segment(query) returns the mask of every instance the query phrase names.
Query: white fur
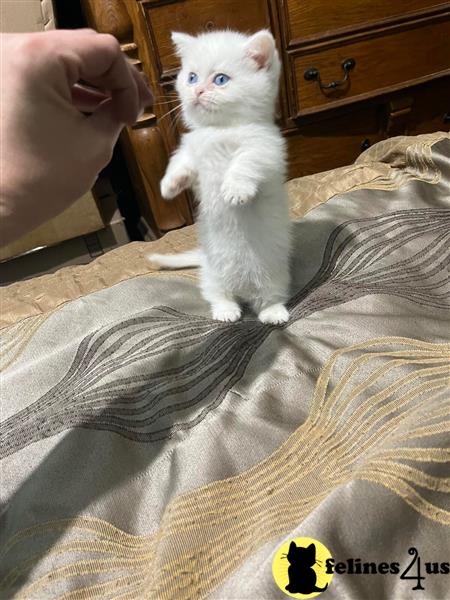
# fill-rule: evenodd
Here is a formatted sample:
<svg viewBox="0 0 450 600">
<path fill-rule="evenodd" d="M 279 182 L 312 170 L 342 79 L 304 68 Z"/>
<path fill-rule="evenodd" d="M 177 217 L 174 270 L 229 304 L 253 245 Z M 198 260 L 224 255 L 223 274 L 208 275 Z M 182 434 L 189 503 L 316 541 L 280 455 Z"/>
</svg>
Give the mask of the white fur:
<svg viewBox="0 0 450 600">
<path fill-rule="evenodd" d="M 204 34 L 195 38 L 185 34 L 173 34 L 173 40 L 182 59 L 182 67 L 177 80 L 177 90 L 181 99 L 184 120 L 190 131 L 183 136 L 180 146 L 171 159 L 161 185 L 162 196 L 169 200 L 188 187 L 193 188 L 199 201 L 198 230 L 202 253 L 196 257 L 201 270 L 201 287 L 203 296 L 211 303 L 213 318 L 225 321 L 236 321 L 242 314 L 237 300 L 248 301 L 258 313 L 261 322 L 277 324 L 286 322 L 289 316 L 284 304 L 288 296 L 289 280 L 290 227 L 286 194 L 284 186 L 286 161 L 284 140 L 274 122 L 274 112 L 281 64 L 271 34 L 265 30 L 250 37 L 236 32 L 224 31 Z M 192 255 L 154 256 L 150 259 L 161 265 L 172 267 L 192 266 Z M 232 78 L 226 85 L 218 87 L 212 83 L 213 76 L 222 72 Z M 190 71 L 199 75 L 195 85 L 187 84 Z"/>
<path fill-rule="evenodd" d="M 173 255 L 151 254 L 149 257 L 152 261 L 161 266 L 168 268 L 175 268 L 173 269 L 192 267 L 197 267 L 201 265 L 203 255 L 200 249 L 196 249 Z"/>
</svg>

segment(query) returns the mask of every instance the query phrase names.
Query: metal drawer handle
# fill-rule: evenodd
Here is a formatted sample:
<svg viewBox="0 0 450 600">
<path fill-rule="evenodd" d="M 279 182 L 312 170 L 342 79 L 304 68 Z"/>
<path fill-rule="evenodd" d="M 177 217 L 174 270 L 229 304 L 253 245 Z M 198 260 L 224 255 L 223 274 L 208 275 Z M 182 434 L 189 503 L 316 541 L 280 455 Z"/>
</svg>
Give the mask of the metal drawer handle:
<svg viewBox="0 0 450 600">
<path fill-rule="evenodd" d="M 314 67 L 307 69 L 304 73 L 304 79 L 308 81 L 318 81 L 321 90 L 332 90 L 345 85 L 349 81 L 350 77 L 350 71 L 353 70 L 356 65 L 355 59 L 350 58 L 343 61 L 341 65 L 344 72 L 344 78 L 338 81 L 332 81 L 329 83 L 323 83 L 321 79 L 320 73 L 318 69 Z"/>
</svg>

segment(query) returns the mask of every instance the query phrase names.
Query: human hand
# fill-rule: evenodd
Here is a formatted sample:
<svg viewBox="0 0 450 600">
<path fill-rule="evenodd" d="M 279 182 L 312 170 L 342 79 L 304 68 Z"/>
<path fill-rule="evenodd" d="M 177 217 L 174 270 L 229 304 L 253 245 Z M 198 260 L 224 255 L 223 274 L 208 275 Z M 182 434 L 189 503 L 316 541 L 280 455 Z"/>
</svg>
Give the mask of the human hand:
<svg viewBox="0 0 450 600">
<path fill-rule="evenodd" d="M 1 35 L 1 148 L 0 153 L 1 175 L 0 183 L 1 243 L 7 243 L 56 215 L 89 190 L 101 170 L 110 160 L 114 145 L 124 124 L 133 125 L 145 107 L 152 103 L 152 95 L 142 76 L 124 57 L 114 37 L 86 29 L 69 31 L 62 30 L 40 33 Z M 77 85 L 80 81 L 98 88 L 96 92 Z M 79 111 L 93 113 L 88 116 Z"/>
</svg>

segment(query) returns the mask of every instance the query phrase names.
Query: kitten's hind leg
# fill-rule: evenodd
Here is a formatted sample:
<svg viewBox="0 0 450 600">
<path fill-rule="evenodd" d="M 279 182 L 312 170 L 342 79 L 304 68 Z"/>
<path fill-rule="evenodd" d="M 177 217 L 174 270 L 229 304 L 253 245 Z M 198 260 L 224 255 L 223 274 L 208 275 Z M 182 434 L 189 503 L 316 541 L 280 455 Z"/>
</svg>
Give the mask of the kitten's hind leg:
<svg viewBox="0 0 450 600">
<path fill-rule="evenodd" d="M 240 319 L 242 313 L 239 305 L 233 300 L 229 300 L 225 298 L 219 298 L 213 303 L 211 303 L 212 313 L 213 319 L 216 320 L 226 322 L 234 322 Z"/>
<path fill-rule="evenodd" d="M 289 312 L 286 307 L 285 304 L 289 297 L 290 276 L 289 267 L 289 262 L 286 256 L 286 260 L 279 260 L 276 270 L 272 269 L 260 291 L 259 298 L 255 298 L 253 303 L 255 311 L 257 312 L 259 320 L 264 324 L 281 325 L 289 321 Z"/>
<path fill-rule="evenodd" d="M 203 297 L 209 302 L 211 306 L 212 316 L 214 320 L 226 322 L 234 322 L 240 319 L 242 312 L 238 303 L 233 299 L 232 295 L 226 292 L 214 276 L 211 276 L 205 268 L 202 272 L 201 288 Z"/>
<path fill-rule="evenodd" d="M 289 318 L 289 313 L 286 307 L 281 303 L 276 303 L 265 307 L 258 313 L 258 318 L 261 322 L 265 324 L 269 324 L 280 325 L 288 322 Z"/>
<path fill-rule="evenodd" d="M 261 297 L 253 301 L 253 306 L 258 315 L 258 318 L 262 323 L 267 324 L 280 325 L 289 321 L 289 312 L 284 304 L 288 297 L 287 289 L 288 285 L 281 281 L 279 286 L 271 286 L 270 290 L 264 290 Z"/>
</svg>

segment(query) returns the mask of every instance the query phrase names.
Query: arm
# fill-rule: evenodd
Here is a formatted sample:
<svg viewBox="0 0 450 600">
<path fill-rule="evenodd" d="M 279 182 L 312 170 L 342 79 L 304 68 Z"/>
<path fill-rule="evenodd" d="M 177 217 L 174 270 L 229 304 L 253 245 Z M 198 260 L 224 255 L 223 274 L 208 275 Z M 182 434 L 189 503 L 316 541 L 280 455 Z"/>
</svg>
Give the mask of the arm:
<svg viewBox="0 0 450 600">
<path fill-rule="evenodd" d="M 24 34 L 4 34 L 0 36 L 2 79 L 0 105 L 1 146 L 0 151 L 1 178 L 0 183 L 0 236 L 2 244 L 6 244 L 61 212 L 90 189 L 100 171 L 110 159 L 114 145 L 124 124 L 133 124 L 140 113 L 152 100 L 151 94 L 139 72 L 126 61 L 115 38 L 89 30 L 58 31 Z M 77 85 L 81 79 L 102 91 L 97 94 Z"/>
<path fill-rule="evenodd" d="M 231 162 L 225 175 L 221 190 L 224 200 L 232 204 L 243 204 L 252 199 L 257 193 L 262 183 L 275 176 L 283 178 L 285 170 L 285 149 L 284 140 L 277 135 L 269 138 L 253 139 L 249 144 L 237 151 Z"/>
<path fill-rule="evenodd" d="M 183 138 L 180 146 L 170 159 L 166 172 L 161 182 L 161 195 L 167 200 L 171 200 L 187 188 L 191 187 L 196 177 L 196 169 L 194 163 L 193 153 L 190 149 L 189 134 L 186 134 Z"/>
</svg>

